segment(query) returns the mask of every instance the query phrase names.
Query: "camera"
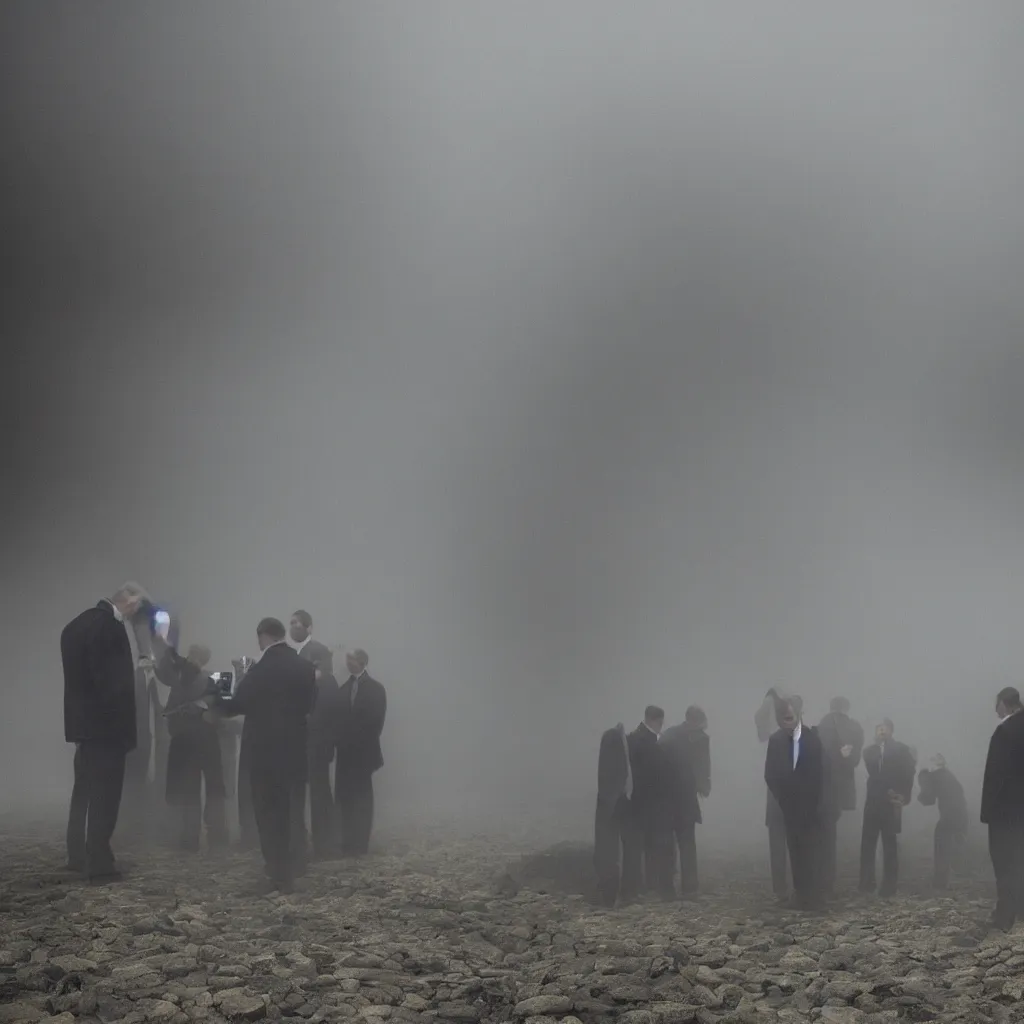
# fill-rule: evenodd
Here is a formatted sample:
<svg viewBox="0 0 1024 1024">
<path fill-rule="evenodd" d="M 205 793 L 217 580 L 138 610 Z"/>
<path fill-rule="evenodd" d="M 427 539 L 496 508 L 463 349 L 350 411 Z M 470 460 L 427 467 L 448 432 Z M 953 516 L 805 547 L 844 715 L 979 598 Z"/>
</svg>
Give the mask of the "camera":
<svg viewBox="0 0 1024 1024">
<path fill-rule="evenodd" d="M 210 677 L 214 684 L 215 688 L 215 694 L 222 699 L 229 699 L 233 696 L 234 678 L 234 674 L 229 671 L 215 672 Z"/>
</svg>

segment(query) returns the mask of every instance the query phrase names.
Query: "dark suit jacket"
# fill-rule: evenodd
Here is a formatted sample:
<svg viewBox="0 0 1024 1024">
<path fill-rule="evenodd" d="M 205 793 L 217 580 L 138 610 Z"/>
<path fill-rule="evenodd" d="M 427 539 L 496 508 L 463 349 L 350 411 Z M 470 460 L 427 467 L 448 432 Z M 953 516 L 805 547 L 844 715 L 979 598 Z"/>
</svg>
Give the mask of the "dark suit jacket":
<svg viewBox="0 0 1024 1024">
<path fill-rule="evenodd" d="M 339 684 L 333 675 L 322 675 L 316 682 L 316 698 L 313 710 L 309 719 L 309 741 L 311 757 L 321 762 L 329 763 L 334 758 L 339 719 Z"/>
<path fill-rule="evenodd" d="M 710 792 L 710 740 L 703 728 L 694 728 L 685 722 L 664 731 L 660 743 L 670 762 L 673 811 L 682 821 L 703 822 L 698 794 L 707 797 Z"/>
<path fill-rule="evenodd" d="M 939 821 L 945 826 L 958 831 L 966 831 L 968 824 L 968 814 L 964 790 L 960 782 L 948 768 L 922 770 L 918 776 L 919 793 L 917 798 L 921 804 L 927 806 L 938 805 Z"/>
<path fill-rule="evenodd" d="M 886 745 L 884 760 L 879 744 L 873 744 L 864 750 L 863 758 L 867 774 L 867 782 L 865 798 L 865 814 L 878 814 L 897 832 L 901 831 L 902 810 L 891 802 L 888 794 L 890 790 L 900 794 L 906 806 L 911 800 L 916 772 L 915 757 L 908 746 L 891 738 Z"/>
<path fill-rule="evenodd" d="M 630 771 L 627 749 L 627 741 L 623 727 L 620 725 L 606 731 L 601 735 L 598 770 L 598 799 L 613 805 L 625 794 Z"/>
<path fill-rule="evenodd" d="M 986 824 L 995 825 L 1024 822 L 1024 712 L 1017 712 L 1002 721 L 993 733 L 989 746 L 984 775 L 981 808 L 981 821 Z"/>
<path fill-rule="evenodd" d="M 793 741 L 791 735 L 781 729 L 775 732 L 768 741 L 765 768 L 765 782 L 778 803 L 787 827 L 806 827 L 824 823 L 827 817 L 828 763 L 820 737 L 816 729 L 802 724 L 799 757 L 795 770 L 793 766 Z"/>
<path fill-rule="evenodd" d="M 861 760 L 864 742 L 864 728 L 846 714 L 831 712 L 821 720 L 818 731 L 830 762 L 830 805 L 836 819 L 844 811 L 856 809 L 856 789 L 855 770 Z M 848 745 L 853 748 L 849 758 L 842 758 L 841 749 Z"/>
<path fill-rule="evenodd" d="M 102 741 L 116 743 L 127 751 L 134 750 L 137 740 L 135 675 L 130 642 L 124 625 L 115 618 L 112 604 L 104 601 L 81 614 L 65 627 L 61 635 L 61 651 L 64 675 L 64 709 L 65 737 L 67 742 Z"/>
<path fill-rule="evenodd" d="M 380 740 L 386 715 L 386 692 L 384 686 L 365 673 L 359 678 L 354 705 L 352 698 L 352 692 L 355 681 L 351 675 L 340 688 L 338 699 L 336 771 L 343 771 L 354 775 L 371 774 L 384 766 Z"/>
<path fill-rule="evenodd" d="M 282 642 L 268 648 L 238 684 L 234 697 L 218 702 L 219 710 L 228 715 L 244 714 L 243 741 L 246 763 L 250 772 L 272 770 L 291 783 L 306 781 L 308 768 L 308 717 L 314 706 L 316 695 L 314 666 Z"/>
<path fill-rule="evenodd" d="M 660 813 L 668 808 L 670 775 L 668 759 L 664 751 L 660 749 L 658 736 L 641 723 L 627 738 L 633 783 L 632 806 L 640 813 Z"/>
</svg>

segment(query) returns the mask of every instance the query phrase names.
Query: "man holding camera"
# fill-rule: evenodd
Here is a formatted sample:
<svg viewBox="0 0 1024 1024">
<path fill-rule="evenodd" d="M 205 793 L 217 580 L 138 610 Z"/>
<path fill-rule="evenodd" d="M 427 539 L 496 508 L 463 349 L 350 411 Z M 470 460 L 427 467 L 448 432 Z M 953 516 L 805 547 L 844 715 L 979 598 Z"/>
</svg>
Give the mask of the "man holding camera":
<svg viewBox="0 0 1024 1024">
<path fill-rule="evenodd" d="M 233 697 L 219 699 L 218 708 L 227 715 L 244 715 L 243 740 L 257 826 L 271 891 L 291 892 L 295 873 L 292 802 L 297 788 L 306 782 L 308 770 L 308 717 L 314 706 L 316 691 L 314 667 L 287 645 L 284 624 L 273 618 L 264 618 L 257 627 L 257 637 L 262 655 L 240 682 Z"/>
<path fill-rule="evenodd" d="M 110 842 L 117 824 L 124 782 L 126 757 L 137 743 L 135 669 L 126 625 L 148 601 L 145 591 L 136 583 L 126 583 L 109 599 L 82 613 L 64 628 L 60 637 L 64 679 L 64 716 L 66 741 L 77 745 L 74 762 L 75 777 L 67 831 L 68 867 L 86 873 L 91 883 L 98 884 L 120 880 Z"/>
<path fill-rule="evenodd" d="M 195 853 L 199 852 L 203 819 L 206 823 L 208 843 L 211 850 L 222 849 L 227 843 L 225 812 L 225 785 L 217 718 L 209 706 L 214 684 L 204 670 L 210 659 L 210 649 L 193 644 L 183 658 L 171 646 L 166 647 L 158 668 L 158 678 L 171 687 L 164 712 L 170 738 L 166 776 L 166 800 L 169 805 L 177 809 L 179 817 L 178 844 L 183 851 Z M 206 798 L 205 811 L 201 802 L 204 785 Z"/>
</svg>

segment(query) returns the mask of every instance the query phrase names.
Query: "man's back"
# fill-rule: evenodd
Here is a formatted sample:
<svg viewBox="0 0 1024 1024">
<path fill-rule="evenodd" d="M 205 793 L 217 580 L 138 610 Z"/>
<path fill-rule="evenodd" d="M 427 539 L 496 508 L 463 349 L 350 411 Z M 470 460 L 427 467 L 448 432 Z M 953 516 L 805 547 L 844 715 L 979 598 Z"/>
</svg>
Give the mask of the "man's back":
<svg viewBox="0 0 1024 1024">
<path fill-rule="evenodd" d="M 314 666 L 282 643 L 267 648 L 259 662 L 246 674 L 231 702 L 232 710 L 245 715 L 245 739 L 251 766 L 273 764 L 277 770 L 304 778 L 306 769 L 308 727 L 307 720 L 314 705 L 316 690 Z"/>
<path fill-rule="evenodd" d="M 100 604 L 83 612 L 65 627 L 61 635 L 61 650 L 64 678 L 64 702 L 65 736 L 67 742 L 106 741 L 123 745 L 125 750 L 134 749 L 137 740 L 135 678 L 129 639 L 123 626 L 114 616 L 112 608 Z"/>
<path fill-rule="evenodd" d="M 1005 718 L 995 730 L 991 738 L 985 768 L 981 808 L 981 821 L 987 824 L 1024 823 L 1024 713 L 1018 712 Z"/>
</svg>

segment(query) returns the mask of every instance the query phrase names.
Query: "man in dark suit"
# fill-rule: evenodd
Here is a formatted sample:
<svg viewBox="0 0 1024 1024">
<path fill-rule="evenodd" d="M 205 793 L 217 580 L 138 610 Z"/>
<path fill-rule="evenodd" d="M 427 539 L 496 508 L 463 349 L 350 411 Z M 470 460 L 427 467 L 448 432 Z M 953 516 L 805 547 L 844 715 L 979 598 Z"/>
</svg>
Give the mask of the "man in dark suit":
<svg viewBox="0 0 1024 1024">
<path fill-rule="evenodd" d="M 993 926 L 1008 931 L 1017 921 L 1024 920 L 1024 717 L 1019 691 L 1009 686 L 999 693 L 996 704 L 996 712 L 1002 720 L 991 738 L 985 767 L 980 820 L 988 826 L 990 855 L 996 879 L 997 900 L 992 919 Z"/>
<path fill-rule="evenodd" d="M 74 764 L 75 775 L 67 832 L 68 863 L 71 870 L 84 871 L 92 883 L 117 881 L 120 877 L 110 843 L 117 824 L 124 782 L 126 757 L 137 745 L 135 674 L 130 642 L 125 626 L 148 598 L 140 586 L 126 582 L 113 597 L 80 614 L 65 627 L 60 637 L 64 677 L 64 717 L 66 741 L 76 745 Z"/>
<path fill-rule="evenodd" d="M 825 820 L 828 780 L 828 764 L 818 731 L 802 723 L 794 697 L 775 699 L 776 719 L 779 729 L 769 738 L 765 766 L 765 782 L 778 803 L 785 825 L 794 894 L 794 907 L 803 910 L 817 910 L 823 906 L 820 855 L 821 835 Z"/>
<path fill-rule="evenodd" d="M 334 796 L 331 783 L 331 765 L 334 760 L 339 720 L 339 685 L 333 674 L 333 655 L 326 646 L 312 640 L 299 655 L 314 664 L 317 689 L 316 701 L 309 722 L 309 781 L 310 827 L 314 857 L 319 860 L 331 857 L 335 852 Z"/>
<path fill-rule="evenodd" d="M 911 800 L 916 771 L 915 758 L 910 748 L 893 738 L 894 724 L 888 718 L 876 727 L 876 742 L 864 750 L 863 757 L 867 776 L 860 859 L 860 891 L 873 892 L 875 888 L 876 854 L 879 836 L 883 846 L 883 877 L 879 892 L 884 898 L 895 894 L 898 876 L 898 836 L 901 831 L 902 810 Z"/>
<path fill-rule="evenodd" d="M 768 830 L 770 866 L 773 892 L 779 900 L 785 900 L 789 892 L 789 870 L 785 821 L 777 801 L 769 787 L 766 792 L 765 824 Z M 755 724 L 759 741 L 766 744 L 775 730 L 775 703 L 779 696 L 774 686 L 767 691 L 761 705 L 755 715 Z M 795 710 L 798 716 L 802 708 L 799 697 L 793 697 Z"/>
<path fill-rule="evenodd" d="M 863 727 L 850 717 L 850 702 L 841 696 L 831 700 L 829 713 L 822 719 L 818 729 L 829 763 L 830 788 L 827 803 L 828 813 L 823 832 L 822 860 L 823 882 L 826 893 L 833 890 L 837 875 L 837 842 L 838 824 L 843 812 L 856 809 L 856 789 L 855 770 L 861 759 L 864 742 Z"/>
<path fill-rule="evenodd" d="M 624 727 L 621 723 L 601 735 L 598 770 L 598 791 L 595 815 L 595 836 L 594 859 L 601 901 L 609 907 L 614 905 L 619 893 L 622 846 L 630 812 L 630 798 L 633 790 L 627 739 Z"/>
<path fill-rule="evenodd" d="M 248 770 L 257 827 L 271 890 L 292 891 L 296 870 L 292 802 L 297 785 L 305 782 L 308 769 L 308 717 L 314 706 L 316 688 L 314 668 L 287 645 L 285 627 L 278 619 L 265 618 L 257 626 L 257 637 L 262 655 L 240 682 L 233 697 L 221 700 L 218 705 L 225 715 L 245 715 L 243 743 L 247 746 Z"/>
<path fill-rule="evenodd" d="M 698 880 L 695 825 L 702 822 L 700 800 L 710 796 L 711 779 L 709 738 L 706 731 L 708 718 L 700 708 L 692 706 L 686 710 L 684 722 L 662 732 L 661 743 L 670 761 L 672 791 L 669 826 L 670 830 L 669 845 L 673 875 L 677 848 L 680 871 L 680 888 L 683 898 L 695 895 L 698 890 Z"/>
<path fill-rule="evenodd" d="M 954 863 L 960 861 L 968 826 L 968 812 L 963 786 L 947 766 L 943 755 L 939 754 L 932 759 L 932 767 L 921 771 L 918 776 L 918 801 L 925 806 L 938 805 L 939 819 L 934 830 L 934 850 L 933 883 L 935 889 L 942 890 L 947 887 L 950 873 Z"/>
<path fill-rule="evenodd" d="M 653 890 L 666 900 L 674 895 L 669 845 L 670 832 L 671 771 L 667 752 L 659 748 L 659 737 L 664 724 L 664 710 L 651 704 L 645 710 L 643 721 L 627 738 L 633 785 L 628 826 L 624 840 L 624 848 L 621 896 L 624 901 L 631 901 L 644 891 Z"/>
<path fill-rule="evenodd" d="M 368 654 L 363 650 L 358 649 L 346 654 L 346 666 L 349 676 L 338 692 L 337 741 L 335 767 L 335 796 L 342 855 L 347 856 L 362 856 L 368 852 L 374 812 L 372 775 L 384 765 L 380 741 L 386 714 L 386 692 L 384 687 L 367 674 Z"/>
</svg>

